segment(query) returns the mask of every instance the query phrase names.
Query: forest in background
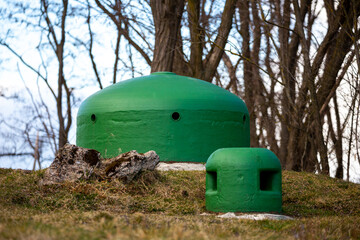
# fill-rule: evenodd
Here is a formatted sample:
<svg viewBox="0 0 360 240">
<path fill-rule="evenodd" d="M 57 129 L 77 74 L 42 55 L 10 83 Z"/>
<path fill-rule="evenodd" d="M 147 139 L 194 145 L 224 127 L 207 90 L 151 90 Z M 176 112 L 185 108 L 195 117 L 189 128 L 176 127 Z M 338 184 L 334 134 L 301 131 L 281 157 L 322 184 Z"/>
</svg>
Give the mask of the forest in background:
<svg viewBox="0 0 360 240">
<path fill-rule="evenodd" d="M 171 71 L 178 74 L 198 78 L 218 85 L 241 97 L 248 106 L 250 117 L 251 147 L 266 147 L 273 151 L 279 158 L 284 169 L 320 173 L 348 180 L 351 166 L 360 163 L 359 136 L 359 116 L 360 102 L 359 71 L 360 67 L 359 32 L 360 1 L 354 0 L 197 0 L 149 0 L 145 1 L 93 0 L 53 1 L 41 0 L 34 2 L 18 1 L 4 1 L 0 8 L 0 22 L 3 27 L 0 31 L 0 72 L 9 67 L 7 63 L 16 58 L 15 70 L 24 83 L 22 94 L 15 94 L 4 88 L 0 88 L 0 98 L 26 105 L 24 117 L 12 115 L 2 115 L 0 121 L 2 138 L 6 142 L 0 149 L 0 157 L 21 156 L 34 157 L 34 166 L 40 166 L 46 152 L 54 153 L 67 142 L 74 126 L 74 113 L 82 97 L 79 90 L 88 86 L 95 86 L 99 89 L 127 78 L 136 77 L 158 71 Z M 19 132 L 17 141 L 7 141 L 9 130 Z M 29 75 L 38 83 L 35 87 L 26 85 Z M 112 59 L 104 65 L 104 57 Z M 86 69 L 79 74 L 79 67 Z"/>
</svg>

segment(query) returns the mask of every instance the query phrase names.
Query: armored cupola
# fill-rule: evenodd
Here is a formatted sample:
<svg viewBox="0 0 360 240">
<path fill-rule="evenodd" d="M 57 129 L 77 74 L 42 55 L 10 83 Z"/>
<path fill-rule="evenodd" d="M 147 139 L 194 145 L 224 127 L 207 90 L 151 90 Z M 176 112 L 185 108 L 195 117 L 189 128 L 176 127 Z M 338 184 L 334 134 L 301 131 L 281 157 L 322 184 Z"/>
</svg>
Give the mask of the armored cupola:
<svg viewBox="0 0 360 240">
<path fill-rule="evenodd" d="M 135 150 L 139 152 L 156 151 L 161 161 L 192 162 L 206 162 L 211 153 L 220 148 L 231 147 L 249 147 L 250 142 L 249 121 L 249 114 L 245 103 L 237 96 L 213 84 L 197 79 L 181 76 L 168 72 L 157 72 L 148 76 L 140 77 L 120 82 L 97 92 L 83 101 L 78 112 L 77 121 L 77 145 L 82 147 L 96 149 L 105 157 L 112 157 L 124 152 Z"/>
</svg>

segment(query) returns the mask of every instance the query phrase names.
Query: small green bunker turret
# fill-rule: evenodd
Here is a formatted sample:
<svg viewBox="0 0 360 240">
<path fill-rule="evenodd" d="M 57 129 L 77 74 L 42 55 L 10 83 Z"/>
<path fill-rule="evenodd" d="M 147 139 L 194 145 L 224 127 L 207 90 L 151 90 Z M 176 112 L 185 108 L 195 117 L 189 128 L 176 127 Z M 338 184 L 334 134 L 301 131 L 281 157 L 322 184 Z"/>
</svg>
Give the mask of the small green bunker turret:
<svg viewBox="0 0 360 240">
<path fill-rule="evenodd" d="M 158 72 L 147 76 L 135 78 L 112 85 L 90 96 L 82 103 L 78 112 L 76 140 L 78 146 L 98 150 L 103 157 L 113 157 L 121 153 L 133 150 L 140 152 L 146 152 L 150 150 L 156 151 L 162 161 L 201 162 L 206 162 L 211 153 L 220 148 L 231 147 L 249 147 L 250 142 L 249 121 L 249 114 L 245 103 L 237 96 L 215 85 L 204 81 L 167 72 Z"/>
<path fill-rule="evenodd" d="M 207 210 L 217 212 L 281 212 L 282 200 L 281 171 L 280 162 L 276 155 L 269 150 L 260 148 L 224 148 L 216 151 L 210 156 L 206 164 L 206 190 L 205 197 Z"/>
</svg>

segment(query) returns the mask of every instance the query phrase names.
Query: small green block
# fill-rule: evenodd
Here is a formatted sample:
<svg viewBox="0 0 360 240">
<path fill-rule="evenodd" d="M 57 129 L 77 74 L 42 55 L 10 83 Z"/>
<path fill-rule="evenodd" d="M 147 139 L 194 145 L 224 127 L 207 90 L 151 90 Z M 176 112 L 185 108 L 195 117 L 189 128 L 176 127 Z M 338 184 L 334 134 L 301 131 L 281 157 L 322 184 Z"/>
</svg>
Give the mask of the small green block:
<svg viewBox="0 0 360 240">
<path fill-rule="evenodd" d="M 223 148 L 215 151 L 209 158 L 206 164 L 206 206 L 207 210 L 217 212 L 281 212 L 282 204 L 281 166 L 279 160 L 274 153 L 267 149 L 257 148 Z"/>
</svg>

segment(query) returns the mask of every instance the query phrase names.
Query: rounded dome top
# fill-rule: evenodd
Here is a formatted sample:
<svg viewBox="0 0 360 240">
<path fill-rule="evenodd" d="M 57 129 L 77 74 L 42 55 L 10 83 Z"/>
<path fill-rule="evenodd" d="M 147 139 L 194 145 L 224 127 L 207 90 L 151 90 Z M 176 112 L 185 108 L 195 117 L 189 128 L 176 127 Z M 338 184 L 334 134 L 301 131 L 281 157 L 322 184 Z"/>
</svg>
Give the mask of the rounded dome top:
<svg viewBox="0 0 360 240">
<path fill-rule="evenodd" d="M 281 165 L 279 160 L 275 154 L 271 151 L 265 148 L 258 148 L 240 147 L 242 148 L 234 147 L 229 148 L 224 148 L 218 149 L 210 155 L 207 161 L 206 166 L 206 170 L 212 171 L 220 168 L 224 170 L 247 169 L 254 169 L 258 168 L 265 169 L 281 169 Z"/>
<path fill-rule="evenodd" d="M 86 99 L 81 105 L 79 111 L 79 115 L 91 113 L 95 111 L 98 113 L 105 112 L 109 112 L 139 110 L 157 110 L 184 109 L 194 110 L 203 109 L 232 111 L 248 113 L 246 105 L 240 98 L 226 90 L 215 85 L 198 79 L 182 76 L 169 72 L 157 72 L 150 75 L 127 80 L 117 83 L 97 92 Z"/>
</svg>

